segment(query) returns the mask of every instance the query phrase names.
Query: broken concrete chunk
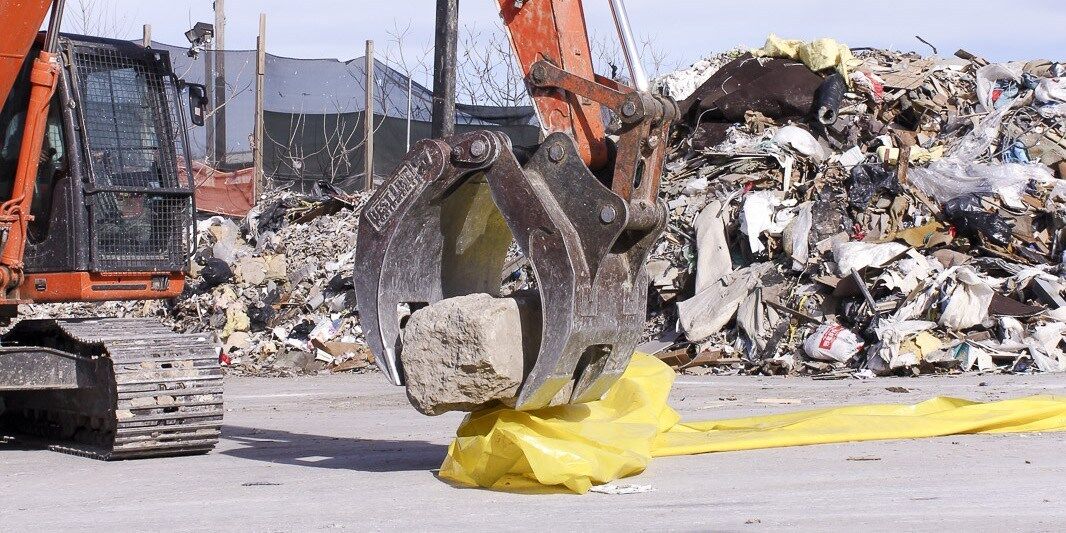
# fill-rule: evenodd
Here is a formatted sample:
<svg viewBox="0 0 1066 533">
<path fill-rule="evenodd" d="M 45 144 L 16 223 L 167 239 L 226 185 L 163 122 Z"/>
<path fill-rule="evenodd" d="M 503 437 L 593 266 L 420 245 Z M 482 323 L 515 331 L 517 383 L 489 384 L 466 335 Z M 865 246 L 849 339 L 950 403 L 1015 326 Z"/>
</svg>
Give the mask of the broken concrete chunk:
<svg viewBox="0 0 1066 533">
<path fill-rule="evenodd" d="M 261 257 L 250 257 L 246 256 L 241 258 L 237 263 L 234 270 L 238 280 L 250 285 L 257 286 L 263 284 L 267 279 L 267 260 Z"/>
<path fill-rule="evenodd" d="M 269 280 L 279 281 L 288 279 L 287 266 L 287 257 L 283 254 L 279 254 L 264 257 L 265 263 L 265 278 Z"/>
<path fill-rule="evenodd" d="M 408 397 L 414 407 L 426 415 L 437 415 L 450 411 L 471 411 L 495 402 L 512 403 L 523 380 L 526 361 L 531 360 L 539 346 L 540 328 L 539 303 L 535 297 L 495 298 L 486 294 L 473 294 L 443 300 L 412 313 L 403 332 L 403 349 L 401 357 L 405 374 Z"/>
</svg>

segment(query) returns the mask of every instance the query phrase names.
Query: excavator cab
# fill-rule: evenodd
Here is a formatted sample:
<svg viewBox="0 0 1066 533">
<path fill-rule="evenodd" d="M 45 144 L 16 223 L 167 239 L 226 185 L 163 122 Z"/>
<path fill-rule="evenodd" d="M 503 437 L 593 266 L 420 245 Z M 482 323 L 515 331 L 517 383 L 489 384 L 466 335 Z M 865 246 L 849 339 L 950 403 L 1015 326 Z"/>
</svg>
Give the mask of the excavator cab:
<svg viewBox="0 0 1066 533">
<path fill-rule="evenodd" d="M 19 291 L 21 299 L 35 302 L 94 301 L 173 297 L 181 293 L 192 235 L 193 190 L 187 142 L 185 110 L 180 97 L 183 84 L 173 75 L 168 53 L 120 40 L 64 35 L 59 40 L 58 55 L 63 73 L 50 106 L 34 191 L 25 255 L 25 279 Z M 0 124 L 7 124 L 0 146 L 0 196 L 11 197 L 28 94 L 31 60 L 27 61 L 0 115 Z"/>
</svg>

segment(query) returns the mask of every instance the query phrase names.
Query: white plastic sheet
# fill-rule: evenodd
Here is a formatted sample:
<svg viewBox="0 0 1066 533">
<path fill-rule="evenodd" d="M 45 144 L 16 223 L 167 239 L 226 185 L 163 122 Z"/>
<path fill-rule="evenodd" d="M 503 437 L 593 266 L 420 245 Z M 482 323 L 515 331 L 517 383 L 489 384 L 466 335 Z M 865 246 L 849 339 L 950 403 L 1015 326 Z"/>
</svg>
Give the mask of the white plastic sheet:
<svg viewBox="0 0 1066 533">
<path fill-rule="evenodd" d="M 842 276 L 850 275 L 852 271 L 857 271 L 867 267 L 882 267 L 890 261 L 908 251 L 909 247 L 903 244 L 894 242 L 882 243 L 870 243 L 857 241 L 835 243 L 832 249 L 834 260 L 837 264 L 838 274 Z"/>
<path fill-rule="evenodd" d="M 783 147 L 787 147 L 820 163 L 826 160 L 827 156 L 825 150 L 812 135 L 805 129 L 795 126 L 790 125 L 781 128 L 775 135 L 771 141 Z"/>
<path fill-rule="evenodd" d="M 956 284 L 949 294 L 938 323 L 948 328 L 956 330 L 963 330 L 980 324 L 988 315 L 988 311 L 994 292 L 987 282 L 971 267 L 964 266 L 955 268 Z"/>
<path fill-rule="evenodd" d="M 908 175 L 908 180 L 925 193 L 942 203 L 967 194 L 996 194 L 1009 205 L 1018 205 L 1022 196 L 1031 180 L 1046 181 L 1055 179 L 1048 166 L 1041 164 L 1002 163 L 998 164 L 960 163 L 955 157 L 934 162 L 926 168 L 912 168 Z"/>
<path fill-rule="evenodd" d="M 750 249 L 754 253 L 759 253 L 766 250 L 759 236 L 765 231 L 779 234 L 784 228 L 784 224 L 780 224 L 775 218 L 776 209 L 783 204 L 778 193 L 774 191 L 761 191 L 752 193 L 745 199 L 740 216 L 740 226 L 741 232 L 748 236 Z"/>
</svg>

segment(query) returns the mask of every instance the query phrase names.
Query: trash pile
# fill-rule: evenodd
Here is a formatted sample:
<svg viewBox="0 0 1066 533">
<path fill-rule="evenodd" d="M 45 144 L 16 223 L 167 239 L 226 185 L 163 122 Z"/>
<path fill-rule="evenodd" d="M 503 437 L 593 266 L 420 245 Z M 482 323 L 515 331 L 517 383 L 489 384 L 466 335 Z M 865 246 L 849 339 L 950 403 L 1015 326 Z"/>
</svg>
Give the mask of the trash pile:
<svg viewBox="0 0 1066 533">
<path fill-rule="evenodd" d="M 715 56 L 660 82 L 679 102 L 683 118 L 671 142 L 662 189 L 671 220 L 648 265 L 653 284 L 644 348 L 677 368 L 696 373 L 816 374 L 822 378 L 978 370 L 1012 372 L 1066 370 L 1066 303 L 1062 273 L 1066 236 L 1066 64 L 1043 60 L 995 65 L 961 50 L 952 59 L 878 50 L 853 51 L 829 38 L 807 43 L 770 37 L 762 50 Z"/>
<path fill-rule="evenodd" d="M 314 373 L 324 369 L 336 372 L 369 368 L 374 361 L 359 329 L 353 282 L 353 260 L 359 208 L 370 196 L 365 193 L 349 195 L 337 190 L 306 196 L 283 191 L 252 209 L 241 225 L 222 217 L 214 217 L 198 222 L 198 249 L 192 260 L 194 284 L 172 308 L 169 316 L 182 331 L 216 331 L 222 344 L 222 361 L 241 371 L 258 374 Z"/>
<path fill-rule="evenodd" d="M 173 301 L 109 302 L 102 304 L 65 304 L 30 306 L 24 316 L 114 316 L 133 317 L 156 316 L 179 332 L 215 332 L 220 346 L 220 361 L 235 374 L 284 375 L 362 370 L 373 367 L 373 357 L 359 329 L 352 278 L 354 248 L 359 209 L 369 196 L 363 192 L 352 196 L 333 189 L 305 196 L 284 190 L 271 191 L 242 221 L 216 216 L 198 221 L 196 247 L 184 293 Z"/>
</svg>

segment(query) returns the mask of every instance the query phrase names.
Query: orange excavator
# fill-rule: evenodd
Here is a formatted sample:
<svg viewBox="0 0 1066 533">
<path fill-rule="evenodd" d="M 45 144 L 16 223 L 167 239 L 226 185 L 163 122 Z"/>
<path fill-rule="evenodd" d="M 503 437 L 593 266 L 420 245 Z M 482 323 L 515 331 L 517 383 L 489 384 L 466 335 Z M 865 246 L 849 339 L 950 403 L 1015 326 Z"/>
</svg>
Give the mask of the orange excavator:
<svg viewBox="0 0 1066 533">
<path fill-rule="evenodd" d="M 395 385 L 404 385 L 402 327 L 409 312 L 444 299 L 475 293 L 501 294 L 500 274 L 513 239 L 534 270 L 541 312 L 541 339 L 535 356 L 527 358 L 524 380 L 518 392 L 518 410 L 598 400 L 620 376 L 631 358 L 645 321 L 648 278 L 645 263 L 666 222 L 666 209 L 658 194 L 669 130 L 679 111 L 671 99 L 652 92 L 640 62 L 623 0 L 609 0 L 633 86 L 595 75 L 582 0 L 498 0 L 501 16 L 546 137 L 537 147 L 513 147 L 507 137 L 487 130 L 449 136 L 448 105 L 454 101 L 456 0 L 439 0 L 434 93 L 435 139 L 420 141 L 363 207 L 358 233 L 354 281 L 361 324 L 378 364 Z M 607 135 L 602 110 L 606 107 L 622 124 L 613 135 Z"/>
<path fill-rule="evenodd" d="M 0 338 L 0 422 L 4 427 L 45 439 L 54 449 L 102 459 L 120 459 L 204 453 L 218 441 L 222 415 L 222 379 L 213 342 L 207 335 L 179 335 L 151 319 L 82 319 L 24 320 L 11 324 L 21 304 L 173 298 L 182 292 L 193 236 L 194 208 L 187 139 L 186 108 L 178 102 L 187 93 L 193 122 L 200 122 L 206 102 L 204 86 L 186 84 L 174 76 L 168 54 L 125 41 L 60 34 L 63 0 L 0 0 L 0 103 L 0 315 L 11 327 Z M 47 31 L 39 32 L 50 12 Z"/>
</svg>

